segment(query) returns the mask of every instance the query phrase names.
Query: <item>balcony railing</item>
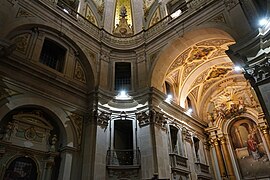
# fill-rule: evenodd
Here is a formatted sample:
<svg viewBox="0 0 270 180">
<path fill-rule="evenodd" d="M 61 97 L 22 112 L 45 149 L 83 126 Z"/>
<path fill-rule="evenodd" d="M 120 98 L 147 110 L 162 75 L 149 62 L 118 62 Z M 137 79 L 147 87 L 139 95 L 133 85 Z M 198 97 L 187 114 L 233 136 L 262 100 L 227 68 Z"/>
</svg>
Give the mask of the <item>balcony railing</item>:
<svg viewBox="0 0 270 180">
<path fill-rule="evenodd" d="M 186 170 L 188 169 L 188 164 L 187 160 L 189 160 L 185 157 L 183 157 L 179 155 L 174 153 L 170 153 L 169 156 L 170 154 L 171 167 L 174 168 Z"/>
<path fill-rule="evenodd" d="M 107 153 L 107 165 L 110 166 L 124 166 L 128 165 L 133 166 L 139 166 L 140 164 L 140 152 L 137 148 L 137 150 L 108 150 Z"/>
<path fill-rule="evenodd" d="M 200 10 L 205 10 L 207 6 L 215 2 L 220 3 L 223 1 L 211 0 L 192 0 L 180 7 L 181 13 L 177 18 L 172 18 L 170 14 L 162 19 L 157 23 L 151 27 L 140 32 L 130 37 L 125 38 L 119 37 L 114 36 L 102 28 L 97 26 L 93 24 L 82 15 L 76 11 L 78 6 L 77 4 L 67 4 L 66 1 L 60 0 L 35 0 L 44 3 L 44 5 L 48 4 L 51 8 L 55 7 L 58 9 L 60 9 L 71 16 L 62 17 L 73 23 L 77 27 L 81 29 L 98 41 L 101 41 L 110 46 L 112 45 L 119 48 L 124 49 L 139 47 L 141 44 L 148 43 L 153 40 L 157 39 L 157 35 L 158 36 L 173 29 L 176 31 L 176 27 L 181 29 L 184 25 L 178 26 L 185 22 L 190 21 L 189 17 L 193 16 L 195 18 L 194 13 L 196 13 Z M 188 23 L 185 23 L 186 26 L 189 26 Z"/>
</svg>

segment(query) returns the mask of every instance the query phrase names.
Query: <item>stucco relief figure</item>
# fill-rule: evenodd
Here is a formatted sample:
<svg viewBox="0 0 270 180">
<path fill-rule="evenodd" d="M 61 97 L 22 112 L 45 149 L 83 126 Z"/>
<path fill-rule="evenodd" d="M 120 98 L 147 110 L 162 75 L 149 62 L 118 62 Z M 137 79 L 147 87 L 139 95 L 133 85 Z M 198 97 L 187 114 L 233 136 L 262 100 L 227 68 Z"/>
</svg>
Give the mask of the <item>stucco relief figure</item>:
<svg viewBox="0 0 270 180">
<path fill-rule="evenodd" d="M 258 144 L 255 139 L 254 136 L 254 134 L 250 134 L 248 135 L 247 146 L 248 150 L 251 152 L 252 156 L 254 159 L 254 160 L 258 160 L 260 157 L 260 155 L 258 149 Z"/>
</svg>

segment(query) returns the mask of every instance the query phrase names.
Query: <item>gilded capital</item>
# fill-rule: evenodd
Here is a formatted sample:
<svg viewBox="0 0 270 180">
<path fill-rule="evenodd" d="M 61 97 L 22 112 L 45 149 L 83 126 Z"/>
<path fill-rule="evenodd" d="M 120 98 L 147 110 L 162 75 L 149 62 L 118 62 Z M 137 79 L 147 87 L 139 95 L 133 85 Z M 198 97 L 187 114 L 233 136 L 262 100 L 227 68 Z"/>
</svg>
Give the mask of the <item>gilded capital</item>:
<svg viewBox="0 0 270 180">
<path fill-rule="evenodd" d="M 269 134 L 269 130 L 268 126 L 265 125 L 265 126 L 260 127 L 261 132 L 264 134 Z"/>
</svg>

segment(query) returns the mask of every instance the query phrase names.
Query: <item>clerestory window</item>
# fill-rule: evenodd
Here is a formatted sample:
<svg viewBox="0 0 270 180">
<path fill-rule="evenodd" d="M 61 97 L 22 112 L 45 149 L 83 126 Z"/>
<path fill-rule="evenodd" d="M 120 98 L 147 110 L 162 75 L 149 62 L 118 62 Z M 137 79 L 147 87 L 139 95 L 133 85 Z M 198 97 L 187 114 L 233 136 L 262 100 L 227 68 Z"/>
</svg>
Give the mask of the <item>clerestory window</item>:
<svg viewBox="0 0 270 180">
<path fill-rule="evenodd" d="M 47 39 L 45 39 L 43 45 L 40 57 L 40 62 L 45 65 L 58 71 L 61 72 L 63 71 L 64 61 L 65 61 L 66 49 L 61 46 L 55 42 L 51 40 Z"/>
</svg>

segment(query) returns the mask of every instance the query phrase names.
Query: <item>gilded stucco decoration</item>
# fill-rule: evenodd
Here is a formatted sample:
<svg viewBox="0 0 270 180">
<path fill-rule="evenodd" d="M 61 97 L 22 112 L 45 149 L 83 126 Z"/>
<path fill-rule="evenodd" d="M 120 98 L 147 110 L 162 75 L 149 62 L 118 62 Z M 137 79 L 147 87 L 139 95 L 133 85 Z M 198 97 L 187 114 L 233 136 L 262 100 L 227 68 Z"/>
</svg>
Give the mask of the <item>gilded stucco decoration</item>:
<svg viewBox="0 0 270 180">
<path fill-rule="evenodd" d="M 80 147 L 82 139 L 82 135 L 83 121 L 83 116 L 75 113 L 69 112 L 68 114 L 70 115 L 68 116 L 72 123 L 74 129 L 76 133 L 77 142 L 79 147 Z"/>
<path fill-rule="evenodd" d="M 87 20 L 88 20 L 95 25 L 98 26 L 96 18 L 91 9 L 89 5 L 87 3 L 86 7 L 85 16 Z"/>
<path fill-rule="evenodd" d="M 232 69 L 230 68 L 216 67 L 218 68 L 214 67 L 211 69 L 211 71 L 206 79 L 207 80 L 213 79 L 216 78 L 222 78 L 226 76 Z"/>
<path fill-rule="evenodd" d="M 210 102 L 213 103 L 213 107 L 215 107 L 210 111 L 208 113 L 208 117 L 210 121 L 214 121 L 218 119 L 228 119 L 234 116 L 237 116 L 245 112 L 246 112 L 248 106 L 253 108 L 257 106 L 257 104 L 255 100 L 247 83 L 243 85 L 239 83 L 235 83 L 235 84 L 228 86 L 227 86 L 220 92 L 212 96 Z"/>
<path fill-rule="evenodd" d="M 154 25 L 160 21 L 161 19 L 160 8 L 158 7 L 151 18 L 149 26 L 150 27 Z"/>
<path fill-rule="evenodd" d="M 190 53 L 188 60 L 187 58 L 187 63 L 190 63 L 194 61 L 205 60 L 207 60 L 207 58 L 210 54 L 212 52 L 215 50 L 213 47 L 200 47 L 194 46 L 191 52 Z"/>
<path fill-rule="evenodd" d="M 176 60 L 171 64 L 169 69 L 168 72 L 169 73 L 173 70 L 178 68 L 184 64 L 186 59 L 188 58 L 189 54 L 189 53 L 191 50 L 191 48 L 189 48 L 186 50 L 176 58 Z"/>
<path fill-rule="evenodd" d="M 81 82 L 86 83 L 86 78 L 85 73 L 80 62 L 77 60 L 75 66 L 74 75 L 74 79 L 75 79 Z"/>
<path fill-rule="evenodd" d="M 124 16 L 125 18 L 128 26 L 132 27 L 133 23 L 132 18 L 132 14 L 131 1 L 129 0 L 117 0 L 116 5 L 115 12 L 115 16 L 114 25 L 116 29 L 120 24 L 121 18 L 122 20 Z"/>
<path fill-rule="evenodd" d="M 12 39 L 13 43 L 14 42 L 16 46 L 16 51 L 17 51 L 23 54 L 26 54 L 27 50 L 31 35 L 30 33 L 25 33 L 20 35 L 19 35 Z"/>
<path fill-rule="evenodd" d="M 195 87 L 191 92 L 190 92 L 193 96 L 196 101 L 198 98 L 200 86 Z"/>
<path fill-rule="evenodd" d="M 132 23 L 131 16 L 129 17 L 128 12 L 129 11 L 131 11 L 131 8 L 126 9 L 127 3 L 125 0 L 126 3 L 123 3 L 120 9 L 117 8 L 116 10 L 117 12 L 120 11 L 119 14 L 119 19 L 118 23 L 117 21 L 114 22 L 117 22 L 115 27 L 113 31 L 113 34 L 120 37 L 128 37 L 132 35 L 133 35 Z M 118 7 L 119 4 L 122 4 L 119 2 L 118 2 L 116 7 Z M 118 16 L 116 12 L 116 16 L 115 18 L 116 20 Z M 129 1 L 129 5 L 130 7 L 130 3 Z M 130 18 L 130 20 L 128 19 Z"/>
</svg>

